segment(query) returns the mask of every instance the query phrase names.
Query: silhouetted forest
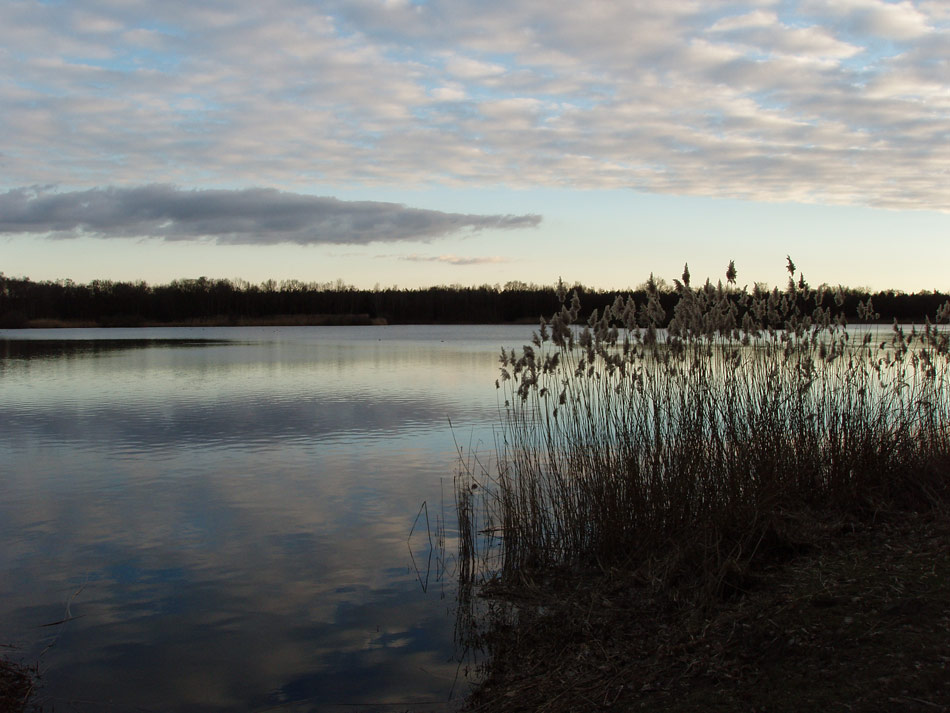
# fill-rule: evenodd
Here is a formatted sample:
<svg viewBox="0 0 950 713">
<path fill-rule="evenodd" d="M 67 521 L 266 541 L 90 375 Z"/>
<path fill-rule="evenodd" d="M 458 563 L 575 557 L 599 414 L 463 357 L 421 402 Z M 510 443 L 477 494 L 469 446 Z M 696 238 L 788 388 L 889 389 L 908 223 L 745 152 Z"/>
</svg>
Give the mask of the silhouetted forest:
<svg viewBox="0 0 950 713">
<path fill-rule="evenodd" d="M 536 322 L 541 315 L 550 316 L 560 307 L 554 288 L 519 282 L 471 287 L 455 285 L 415 289 L 381 288 L 367 290 L 336 283 L 305 283 L 294 280 L 279 282 L 271 280 L 260 284 L 203 277 L 177 280 L 165 285 L 97 280 L 81 285 L 68 280 L 32 282 L 29 278 L 9 278 L 0 273 L 0 328 L 61 325 L 138 326 L 161 324 L 239 324 L 272 323 L 303 324 L 356 324 L 485 323 Z M 922 322 L 926 316 L 932 317 L 949 295 L 935 291 L 909 294 L 891 290 L 872 293 L 860 289 L 839 288 L 848 321 L 858 321 L 858 304 L 870 297 L 882 321 Z M 647 298 L 648 284 L 631 291 L 594 290 L 577 284 L 568 288 L 578 293 L 585 310 L 602 309 L 620 296 L 633 295 L 639 304 Z M 652 286 L 659 290 L 661 303 L 669 315 L 676 300 L 674 289 L 661 282 Z M 835 303 L 830 293 L 826 304 Z"/>
</svg>

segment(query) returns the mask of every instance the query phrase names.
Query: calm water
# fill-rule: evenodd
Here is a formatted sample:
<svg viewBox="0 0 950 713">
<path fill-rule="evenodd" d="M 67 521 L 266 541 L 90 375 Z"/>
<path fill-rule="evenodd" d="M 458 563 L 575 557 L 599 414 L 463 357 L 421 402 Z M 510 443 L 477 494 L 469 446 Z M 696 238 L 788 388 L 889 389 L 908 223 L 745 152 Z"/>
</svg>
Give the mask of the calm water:
<svg viewBox="0 0 950 713">
<path fill-rule="evenodd" d="M 497 412 L 494 382 L 499 348 L 525 344 L 531 327 L 329 327 L 298 328 L 0 331 L 0 644 L 15 643 L 14 658 L 39 662 L 42 678 L 39 701 L 55 711 L 379 711 L 447 709 L 450 692 L 464 690 L 454 657 L 451 580 L 441 585 L 433 575 L 423 592 L 429 548 L 424 525 L 407 541 L 420 505 L 427 500 L 432 526 L 442 498 L 451 515 L 454 436 L 465 446 L 483 439 L 488 449 Z M 410 544 L 421 571 L 413 569 Z"/>
</svg>

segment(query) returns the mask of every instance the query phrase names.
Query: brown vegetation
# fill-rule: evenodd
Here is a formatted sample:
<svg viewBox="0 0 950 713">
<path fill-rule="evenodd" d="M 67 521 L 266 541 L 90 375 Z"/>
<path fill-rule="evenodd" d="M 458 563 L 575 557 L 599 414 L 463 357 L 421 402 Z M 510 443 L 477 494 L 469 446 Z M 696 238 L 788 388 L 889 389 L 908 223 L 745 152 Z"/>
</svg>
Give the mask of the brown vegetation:
<svg viewBox="0 0 950 713">
<path fill-rule="evenodd" d="M 946 498 L 950 473 L 950 337 L 928 321 L 923 329 L 850 332 L 840 311 L 842 297 L 809 288 L 789 260 L 790 283 L 785 291 L 738 291 L 729 284 L 691 288 L 686 270 L 670 317 L 653 289 L 644 303 L 621 299 L 579 326 L 580 301 L 574 296 L 519 353 L 502 353 L 501 388 L 505 405 L 501 453 L 494 467 L 468 462 L 458 480 L 462 643 L 487 653 L 484 684 L 471 702 L 479 710 L 592 710 L 612 704 L 674 710 L 751 709 L 807 710 L 814 706 L 767 700 L 767 680 L 788 667 L 832 672 L 824 694 L 821 674 L 807 685 L 817 704 L 865 700 L 855 710 L 876 710 L 850 686 L 833 693 L 845 673 L 865 670 L 847 663 L 861 648 L 875 659 L 857 681 L 867 687 L 886 674 L 894 656 L 917 655 L 920 666 L 901 671 L 933 695 L 920 697 L 891 679 L 867 690 L 946 706 L 948 693 L 935 684 L 948 661 L 926 657 L 949 642 L 945 626 L 932 636 L 924 621 L 947 622 L 947 567 L 929 566 L 928 556 L 947 556 L 930 532 L 946 532 Z M 889 627 L 888 612 L 905 601 L 928 603 L 916 622 L 920 635 Z M 928 554 L 886 557 L 886 538 L 893 534 Z M 884 638 L 863 638 L 851 625 L 858 620 Z M 860 305 L 861 317 L 878 319 L 870 299 Z M 844 610 L 843 629 L 822 620 Z M 938 311 L 937 323 L 950 319 L 949 303 Z M 902 520 L 921 525 L 901 535 Z M 866 538 L 841 539 L 848 533 L 866 533 Z"/>
<path fill-rule="evenodd" d="M 23 666 L 7 660 L 0 659 L 0 713 L 19 713 L 26 710 L 34 688 L 35 671 Z"/>
</svg>

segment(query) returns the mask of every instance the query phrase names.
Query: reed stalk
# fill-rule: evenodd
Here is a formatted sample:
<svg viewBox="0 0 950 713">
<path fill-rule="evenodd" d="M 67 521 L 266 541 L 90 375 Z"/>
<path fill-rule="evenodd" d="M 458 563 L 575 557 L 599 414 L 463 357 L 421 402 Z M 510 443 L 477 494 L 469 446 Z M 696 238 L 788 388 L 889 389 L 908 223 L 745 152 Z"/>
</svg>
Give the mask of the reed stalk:
<svg viewBox="0 0 950 713">
<path fill-rule="evenodd" d="M 921 328 L 849 327 L 838 310 L 842 296 L 809 287 L 789 259 L 786 290 L 737 289 L 732 262 L 725 283 L 690 286 L 688 268 L 676 283 L 678 300 L 670 316 L 663 309 L 654 285 L 643 302 L 618 298 L 611 307 L 582 321 L 580 300 L 559 285 L 560 310 L 542 323 L 528 346 L 500 354 L 501 443 L 493 468 L 462 468 L 456 482 L 462 584 L 493 582 L 511 585 L 556 573 L 640 569 L 660 582 L 707 592 L 728 587 L 731 573 L 789 543 L 782 514 L 810 509 L 854 513 L 931 503 L 946 491 L 950 448 L 950 340 L 944 325 L 950 318 L 950 302 Z M 860 315 L 868 321 L 879 319 L 869 298 Z"/>
</svg>

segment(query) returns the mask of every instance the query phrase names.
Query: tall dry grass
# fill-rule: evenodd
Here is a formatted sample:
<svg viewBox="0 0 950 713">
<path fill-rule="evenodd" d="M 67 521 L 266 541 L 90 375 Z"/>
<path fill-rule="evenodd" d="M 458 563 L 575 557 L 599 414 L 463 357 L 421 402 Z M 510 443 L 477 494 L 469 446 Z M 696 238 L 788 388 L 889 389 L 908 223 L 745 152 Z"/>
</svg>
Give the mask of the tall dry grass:
<svg viewBox="0 0 950 713">
<path fill-rule="evenodd" d="M 514 584 L 555 572 L 636 568 L 669 584 L 723 588 L 754 559 L 768 557 L 795 543 L 791 514 L 807 511 L 857 514 L 931 503 L 945 492 L 950 461 L 950 338 L 940 325 L 950 319 L 950 303 L 921 328 L 866 326 L 850 329 L 836 312 L 841 296 L 808 286 L 789 258 L 787 289 L 771 291 L 736 289 L 734 264 L 729 265 L 726 284 L 690 286 L 688 268 L 676 283 L 678 301 L 671 315 L 665 314 L 654 286 L 643 303 L 622 299 L 580 324 L 581 303 L 560 285 L 561 310 L 541 324 L 530 345 L 502 354 L 498 387 L 504 407 L 496 462 L 484 468 L 470 462 L 457 479 L 462 584 L 491 580 Z M 879 318 L 869 300 L 860 311 L 869 322 Z"/>
</svg>

